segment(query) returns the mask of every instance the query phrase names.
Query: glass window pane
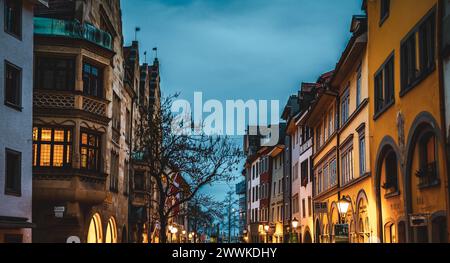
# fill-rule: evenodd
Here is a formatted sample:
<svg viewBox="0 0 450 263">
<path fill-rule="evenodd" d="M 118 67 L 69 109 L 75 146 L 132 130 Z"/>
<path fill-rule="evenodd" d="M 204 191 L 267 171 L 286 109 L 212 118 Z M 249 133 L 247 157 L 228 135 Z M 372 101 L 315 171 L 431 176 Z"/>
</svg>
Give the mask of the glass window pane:
<svg viewBox="0 0 450 263">
<path fill-rule="evenodd" d="M 42 144 L 41 146 L 40 159 L 40 166 L 49 166 L 51 165 L 50 161 L 51 145 L 46 144 Z"/>
<path fill-rule="evenodd" d="M 54 142 L 64 142 L 64 130 L 55 130 L 54 133 Z"/>
<path fill-rule="evenodd" d="M 87 145 L 88 143 L 88 137 L 87 133 L 82 133 L 81 140 L 82 145 Z"/>
<path fill-rule="evenodd" d="M 56 167 L 62 167 L 63 165 L 63 164 L 64 156 L 63 158 L 64 152 L 64 146 L 62 145 L 54 145 L 53 156 L 53 166 Z"/>
<path fill-rule="evenodd" d="M 33 128 L 33 141 L 37 141 L 38 139 L 38 128 L 34 127 L 36 128 Z"/>
<path fill-rule="evenodd" d="M 51 137 L 52 139 L 51 133 L 52 135 L 52 129 L 48 129 L 44 128 L 41 131 L 41 141 L 47 142 L 51 142 Z"/>
</svg>

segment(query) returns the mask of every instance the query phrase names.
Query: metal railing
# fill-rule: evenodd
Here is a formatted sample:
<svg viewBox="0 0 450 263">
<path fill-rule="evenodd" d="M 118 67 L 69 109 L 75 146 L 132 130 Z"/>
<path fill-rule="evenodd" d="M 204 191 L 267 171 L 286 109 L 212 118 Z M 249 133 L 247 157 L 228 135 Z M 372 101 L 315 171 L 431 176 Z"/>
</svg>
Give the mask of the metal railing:
<svg viewBox="0 0 450 263">
<path fill-rule="evenodd" d="M 79 39 L 83 39 L 98 45 L 102 47 L 107 49 L 112 50 L 112 36 L 107 32 L 101 30 L 90 24 L 85 23 L 83 24 L 75 20 L 62 20 L 49 18 L 39 17 L 34 17 L 34 34 L 38 35 L 53 36 L 58 36 Z"/>
</svg>

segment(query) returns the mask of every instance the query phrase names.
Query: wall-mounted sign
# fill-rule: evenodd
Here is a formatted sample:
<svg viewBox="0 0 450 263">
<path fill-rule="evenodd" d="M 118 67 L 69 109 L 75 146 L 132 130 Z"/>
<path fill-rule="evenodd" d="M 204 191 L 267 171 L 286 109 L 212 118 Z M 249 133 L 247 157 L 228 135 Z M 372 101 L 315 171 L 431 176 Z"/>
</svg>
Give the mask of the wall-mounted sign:
<svg viewBox="0 0 450 263">
<path fill-rule="evenodd" d="M 410 225 L 413 227 L 418 227 L 427 226 L 428 224 L 428 217 L 427 215 L 419 214 L 417 215 L 410 215 Z"/>
<path fill-rule="evenodd" d="M 336 224 L 335 227 L 335 243 L 349 243 L 349 225 L 347 224 Z"/>
<path fill-rule="evenodd" d="M 58 207 L 54 207 L 54 213 L 56 218 L 63 218 L 65 210 L 65 207 L 63 206 L 56 206 Z"/>
<path fill-rule="evenodd" d="M 326 213 L 328 212 L 327 203 L 328 202 L 314 202 L 314 212 L 317 213 Z"/>
</svg>

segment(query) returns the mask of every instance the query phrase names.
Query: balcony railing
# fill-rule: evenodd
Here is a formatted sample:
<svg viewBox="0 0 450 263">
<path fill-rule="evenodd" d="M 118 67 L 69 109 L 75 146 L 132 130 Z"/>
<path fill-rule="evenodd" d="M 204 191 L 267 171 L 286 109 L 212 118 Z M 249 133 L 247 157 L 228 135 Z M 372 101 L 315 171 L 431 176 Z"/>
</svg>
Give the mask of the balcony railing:
<svg viewBox="0 0 450 263">
<path fill-rule="evenodd" d="M 100 99 L 96 99 L 76 94 L 72 92 L 67 92 L 47 90 L 39 90 L 34 93 L 33 104 L 34 107 L 40 109 L 47 109 L 51 110 L 54 109 L 69 110 L 73 109 L 76 110 L 80 110 L 102 117 L 106 117 L 107 102 Z M 76 98 L 81 97 L 81 100 Z"/>
<path fill-rule="evenodd" d="M 51 36 L 56 36 L 72 38 L 77 39 L 83 39 L 107 49 L 112 50 L 112 36 L 108 33 L 99 29 L 92 25 L 87 23 L 83 24 L 77 21 L 71 21 L 40 17 L 34 17 L 34 34 L 38 35 Z"/>
<path fill-rule="evenodd" d="M 416 175 L 419 179 L 419 187 L 428 187 L 432 186 L 437 185 L 440 183 L 437 168 L 437 164 L 436 162 L 432 162 L 428 164 L 427 163 L 426 167 L 422 168 L 417 171 L 416 170 Z"/>
</svg>

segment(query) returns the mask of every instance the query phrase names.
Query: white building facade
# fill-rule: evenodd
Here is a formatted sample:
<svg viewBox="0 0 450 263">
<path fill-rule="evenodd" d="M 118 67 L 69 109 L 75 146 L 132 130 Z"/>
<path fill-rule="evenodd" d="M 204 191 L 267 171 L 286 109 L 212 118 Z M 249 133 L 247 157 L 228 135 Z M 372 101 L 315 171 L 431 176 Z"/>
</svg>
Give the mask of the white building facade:
<svg viewBox="0 0 450 263">
<path fill-rule="evenodd" d="M 2 17 L 0 21 L 0 89 L 0 119 L 2 123 L 0 130 L 1 134 L 0 139 L 0 243 L 26 243 L 31 242 L 32 214 L 32 126 L 33 72 L 33 5 L 38 4 L 47 5 L 46 1 L 24 1 L 0 0 L 0 13 Z"/>
</svg>

